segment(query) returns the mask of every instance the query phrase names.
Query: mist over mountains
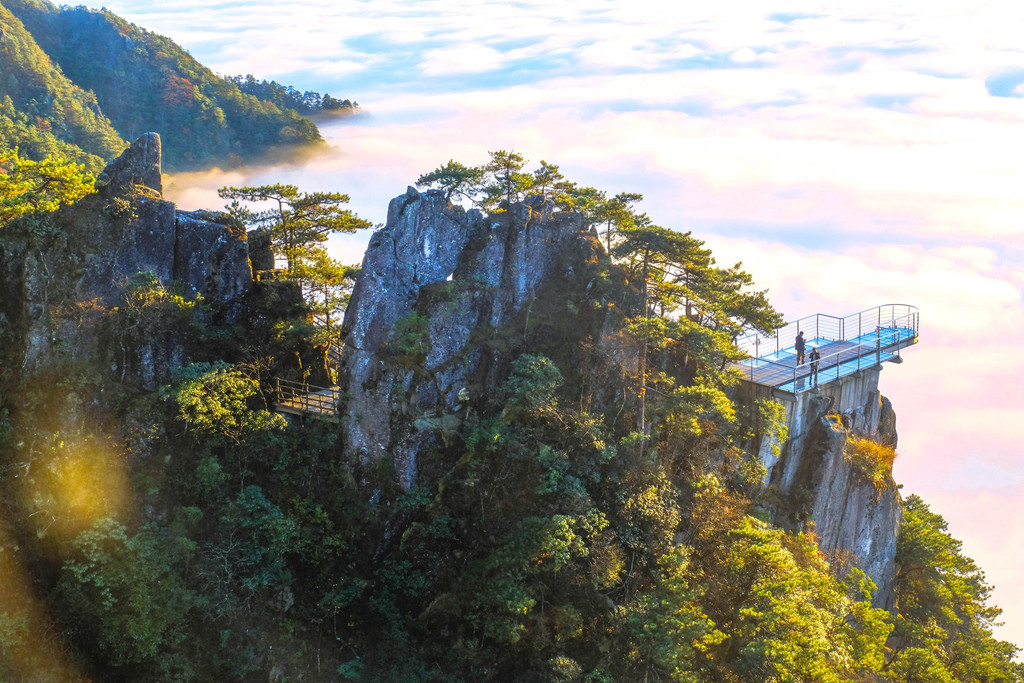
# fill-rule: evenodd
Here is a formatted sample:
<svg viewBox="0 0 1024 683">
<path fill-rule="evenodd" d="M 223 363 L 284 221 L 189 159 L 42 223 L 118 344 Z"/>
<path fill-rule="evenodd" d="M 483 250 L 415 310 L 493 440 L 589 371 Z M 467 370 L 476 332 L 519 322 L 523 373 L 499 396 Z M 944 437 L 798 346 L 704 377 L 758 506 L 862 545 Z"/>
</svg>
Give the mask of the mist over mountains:
<svg viewBox="0 0 1024 683">
<path fill-rule="evenodd" d="M 35 159 L 54 153 L 81 161 L 95 171 L 124 148 L 126 142 L 150 130 L 164 134 L 167 170 L 193 170 L 213 166 L 229 168 L 306 146 L 323 144 L 320 132 L 307 115 L 319 113 L 353 113 L 357 107 L 350 102 L 311 92 L 300 93 L 292 88 L 252 77 L 224 78 L 213 73 L 169 39 L 126 21 L 106 9 L 94 10 L 81 6 L 59 8 L 45 0 L 6 0 L 0 7 L 0 28 L 3 38 L 0 62 L 6 77 L 0 85 L 0 121 L 6 144 Z"/>
</svg>

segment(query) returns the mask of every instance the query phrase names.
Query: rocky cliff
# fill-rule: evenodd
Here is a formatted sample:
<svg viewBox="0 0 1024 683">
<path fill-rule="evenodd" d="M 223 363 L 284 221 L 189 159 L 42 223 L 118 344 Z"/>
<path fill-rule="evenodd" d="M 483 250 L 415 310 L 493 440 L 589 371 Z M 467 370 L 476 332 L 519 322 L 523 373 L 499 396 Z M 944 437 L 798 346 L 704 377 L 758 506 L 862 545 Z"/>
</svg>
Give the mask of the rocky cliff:
<svg viewBox="0 0 1024 683">
<path fill-rule="evenodd" d="M 25 232 L 9 231 L 0 247 L 0 333 L 7 341 L 7 359 L 17 374 L 29 376 L 72 360 L 104 360 L 115 378 L 134 378 L 150 389 L 167 380 L 169 370 L 185 361 L 185 340 L 170 338 L 140 339 L 140 346 L 119 354 L 105 334 L 105 315 L 123 304 L 126 285 L 140 273 L 152 273 L 158 283 L 170 287 L 173 282 L 184 297 L 203 299 L 211 314 L 230 324 L 241 315 L 241 302 L 253 285 L 245 233 L 231 227 L 225 214 L 180 211 L 162 197 L 160 136 L 151 132 L 139 138 L 97 178 L 98 192 L 55 214 L 50 223 Z"/>
<path fill-rule="evenodd" d="M 410 189 L 389 205 L 387 224 L 371 238 L 342 328 L 346 349 L 337 380 L 343 393 L 343 448 L 366 464 L 391 459 L 403 488 L 431 482 L 452 463 L 427 463 L 459 431 L 469 410 L 486 402 L 508 375 L 510 363 L 522 352 L 569 358 L 558 365 L 581 387 L 580 396 L 603 410 L 626 399 L 622 377 L 634 371 L 628 349 L 614 346 L 622 314 L 600 291 L 607 286 L 607 259 L 595 234 L 541 195 L 491 215 L 451 205 L 441 192 Z M 99 192 L 56 214 L 46 229 L 8 234 L 0 248 L 0 332 L 7 361 L 4 382 L 60 373 L 77 361 L 99 365 L 106 377 L 150 391 L 169 381 L 170 370 L 194 359 L 198 341 L 171 319 L 156 335 L 150 328 L 133 329 L 125 291 L 140 273 L 149 273 L 156 283 L 175 286 L 184 299 L 202 299 L 209 320 L 222 328 L 247 318 L 249 303 L 261 287 L 253 283 L 247 237 L 220 213 L 179 211 L 162 197 L 160 138 L 150 133 L 136 140 L 98 179 Z M 760 454 L 770 470 L 768 491 L 777 523 L 795 529 L 812 524 L 822 549 L 836 564 L 862 567 L 879 587 L 877 602 L 889 601 L 901 498 L 891 480 L 871 483 L 846 455 L 848 436 L 857 435 L 896 445 L 895 420 L 890 404 L 878 392 L 878 369 L 785 399 L 790 437 L 776 458 L 766 443 Z M 619 282 L 616 297 L 630 296 Z M 617 385 L 615 397 L 600 393 Z"/>
<path fill-rule="evenodd" d="M 459 427 L 468 407 L 497 389 L 516 353 L 534 353 L 549 340 L 594 358 L 578 359 L 581 383 L 602 384 L 593 377 L 631 371 L 627 352 L 614 357 L 612 306 L 582 324 L 569 313 L 573 290 L 590 292 L 598 280 L 590 266 L 604 255 L 600 244 L 571 214 L 558 212 L 551 202 L 539 196 L 490 216 L 449 204 L 441 192 L 409 190 L 391 202 L 386 226 L 371 237 L 342 329 L 346 349 L 339 377 L 344 403 L 346 448 L 366 463 L 391 458 L 406 489 L 430 479 L 424 459 L 442 448 Z M 846 445 L 851 434 L 895 445 L 895 419 L 890 404 L 878 392 L 879 368 L 823 386 L 820 390 L 781 398 L 787 412 L 789 438 L 774 456 L 767 442 L 759 453 L 770 470 L 768 492 L 777 522 L 791 529 L 814 528 L 820 547 L 840 573 L 856 565 L 877 583 L 876 604 L 889 602 L 901 502 L 890 475 L 879 486 L 849 461 Z M 559 318 L 576 320 L 574 329 L 536 328 L 530 320 Z"/>
<path fill-rule="evenodd" d="M 901 521 L 901 497 L 889 471 L 884 471 L 877 481 L 870 479 L 850 454 L 850 438 L 864 438 L 895 448 L 897 443 L 894 412 L 890 402 L 877 390 L 881 368 L 877 367 L 823 385 L 814 391 L 781 397 L 781 401 L 786 409 L 789 438 L 781 447 L 779 457 L 773 456 L 769 443 L 763 445 L 760 455 L 769 468 L 769 489 L 773 499 L 776 521 L 789 528 L 811 527 L 817 535 L 819 548 L 824 552 L 837 572 L 843 573 L 853 566 L 861 569 L 877 584 L 874 604 L 891 608 L 896 543 Z"/>
<path fill-rule="evenodd" d="M 267 359 L 295 357 L 281 339 L 304 337 L 301 291 L 268 278 L 254 283 L 249 264 L 273 265 L 265 234 L 249 238 L 218 213 L 178 211 L 161 196 L 159 137 L 148 134 L 105 170 L 99 192 L 41 222 L 6 225 L 0 249 L 0 534 L 13 533 L 18 561 L 34 575 L 5 594 L 38 594 L 57 621 L 21 635 L 25 651 L 36 651 L 36 633 L 60 633 L 91 671 L 139 680 L 165 680 L 180 660 L 204 677 L 273 671 L 272 678 L 325 680 L 347 671 L 373 680 L 413 679 L 429 667 L 452 679 L 570 680 L 589 670 L 610 681 L 669 676 L 687 667 L 701 680 L 743 680 L 812 645 L 811 662 L 818 672 L 852 666 L 850 628 L 864 627 L 882 652 L 881 615 L 860 609 L 853 624 L 846 588 L 824 576 L 860 566 L 877 583 L 876 605 L 893 605 L 893 566 L 902 503 L 888 470 L 867 470 L 854 451 L 859 438 L 896 446 L 895 416 L 878 389 L 878 367 L 797 395 L 727 394 L 733 385 L 716 372 L 729 353 L 706 352 L 710 379 L 686 370 L 687 327 L 639 342 L 643 269 L 614 264 L 579 218 L 540 195 L 488 215 L 451 205 L 440 192 L 409 190 L 390 204 L 386 226 L 372 236 L 344 323 L 341 424 L 307 415 L 288 424 L 267 412 L 267 377 L 281 379 L 281 367 Z M 767 476 L 751 458 L 759 416 L 755 398 L 774 398 L 784 403 L 788 438 L 760 448 Z M 173 383 L 172 370 L 196 361 L 235 364 L 234 377 L 202 365 L 184 368 L 210 384 Z M 109 566 L 92 558 L 97 521 L 120 553 Z M 822 562 L 815 545 L 777 529 L 812 532 L 832 568 Z M 642 368 L 652 377 L 641 424 Z M 117 586 L 117 603 L 92 589 Z M 131 639 L 144 626 L 151 635 L 144 647 Z M 687 619 L 703 646 L 678 630 Z M 301 312 L 290 320 L 274 316 L 281 308 Z"/>
<path fill-rule="evenodd" d="M 578 217 L 557 211 L 551 201 L 539 195 L 486 218 L 478 211 L 451 205 L 440 191 L 420 193 L 411 187 L 389 205 L 387 224 L 371 237 L 344 321 L 343 334 L 346 351 L 339 379 L 346 402 L 347 447 L 367 462 L 387 454 L 395 460 L 403 487 L 416 483 L 419 457 L 459 424 L 458 414 L 468 402 L 479 398 L 498 385 L 511 359 L 510 348 L 527 345 L 528 337 L 544 337 L 544 328 L 530 322 L 534 307 L 547 291 L 560 290 L 563 305 L 568 291 L 587 284 L 582 265 L 593 261 L 600 246 L 595 235 L 582 229 Z"/>
</svg>

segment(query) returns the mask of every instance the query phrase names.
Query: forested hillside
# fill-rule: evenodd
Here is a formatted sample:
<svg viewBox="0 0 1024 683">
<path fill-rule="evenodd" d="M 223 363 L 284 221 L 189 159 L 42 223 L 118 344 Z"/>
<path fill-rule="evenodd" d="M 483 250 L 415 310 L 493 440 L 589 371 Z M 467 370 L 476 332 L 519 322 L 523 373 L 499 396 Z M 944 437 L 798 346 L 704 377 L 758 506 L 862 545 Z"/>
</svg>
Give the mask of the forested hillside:
<svg viewBox="0 0 1024 683">
<path fill-rule="evenodd" d="M 357 110 L 358 104 L 347 99 L 339 100 L 329 95 L 310 91 L 300 92 L 295 88 L 283 85 L 274 81 L 258 80 L 249 73 L 246 77 L 238 76 L 229 79 L 237 85 L 242 92 L 255 96 L 262 100 L 276 104 L 280 109 L 293 109 L 304 115 L 330 114 L 335 115 L 350 115 Z"/>
<path fill-rule="evenodd" d="M 221 194 L 244 203 L 274 193 L 284 198 L 278 212 L 180 212 L 161 198 L 158 138 L 145 135 L 105 171 L 101 189 L 93 192 L 73 168 L 58 169 L 60 188 L 0 184 L 2 206 L 16 206 L 0 227 L 0 680 L 65 681 L 706 681 L 1007 682 L 1024 680 L 1014 645 L 994 639 L 985 577 L 923 500 L 909 496 L 904 505 L 888 610 L 872 604 L 873 584 L 851 559 L 824 555 L 805 509 L 765 482 L 767 466 L 758 443 L 786 443 L 785 413 L 775 401 L 744 399 L 728 366 L 740 330 L 772 328 L 781 317 L 740 266 L 721 267 L 697 237 L 660 227 L 634 208 L 639 194 L 608 194 L 569 182 L 549 163 L 530 173 L 517 153 L 497 152 L 479 169 L 450 162 L 391 203 L 388 224 L 373 236 L 346 314 L 337 403 L 328 411 L 285 419 L 274 410 L 287 380 L 310 385 L 329 381 L 327 350 L 304 295 L 322 233 L 366 224 L 340 209 L 342 194 L 304 194 L 288 186 L 224 189 Z M 825 410 L 815 423 L 835 436 L 868 490 L 894 492 L 888 432 L 844 431 L 852 416 Z M 288 271 L 278 271 L 243 222 L 258 223 L 289 256 Z M 484 207 L 467 211 L 448 202 L 459 195 Z"/>
<path fill-rule="evenodd" d="M 23 155 L 39 160 L 50 154 L 85 164 L 92 171 L 99 173 L 106 161 L 120 153 L 125 144 L 101 111 L 95 96 L 67 78 L 40 47 L 18 18 L 0 4 L 0 147 L 9 148 L 18 147 Z"/>
<path fill-rule="evenodd" d="M 0 19 L 3 25 L 5 79 L 0 80 L 0 95 L 11 97 L 4 111 L 4 147 L 18 146 L 34 159 L 59 148 L 65 157 L 85 158 L 71 144 L 106 161 L 118 154 L 125 144 L 120 138 L 132 139 L 148 131 L 160 132 L 166 141 L 165 164 L 169 170 L 188 170 L 212 166 L 231 166 L 288 148 L 319 143 L 321 139 L 315 124 L 293 108 L 295 104 L 308 105 L 301 96 L 292 102 L 286 87 L 271 88 L 273 99 L 243 92 L 235 81 L 219 77 L 170 40 L 127 22 L 106 10 L 94 10 L 81 6 L 59 8 L 45 0 L 2 0 Z M 343 101 L 313 93 L 304 93 L 313 109 L 344 109 Z M 98 170 L 96 160 L 89 160 L 91 169 Z"/>
</svg>

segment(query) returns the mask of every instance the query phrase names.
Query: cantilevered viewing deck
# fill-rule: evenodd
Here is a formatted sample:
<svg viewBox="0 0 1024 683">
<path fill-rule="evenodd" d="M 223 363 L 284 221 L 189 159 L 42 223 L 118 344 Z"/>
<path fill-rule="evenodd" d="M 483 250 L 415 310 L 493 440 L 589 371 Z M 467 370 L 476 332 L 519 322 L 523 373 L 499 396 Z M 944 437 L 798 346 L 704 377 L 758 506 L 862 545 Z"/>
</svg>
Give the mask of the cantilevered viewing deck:
<svg viewBox="0 0 1024 683">
<path fill-rule="evenodd" d="M 737 341 L 739 345 L 751 358 L 733 365 L 743 372 L 745 380 L 794 394 L 811 390 L 816 387 L 888 361 L 901 362 L 900 351 L 918 342 L 919 313 L 916 307 L 903 304 L 887 304 L 842 318 L 818 314 L 787 324 L 770 336 L 750 335 Z M 806 361 L 798 365 L 795 344 L 797 334 L 802 331 L 805 338 Z M 814 368 L 809 358 L 813 348 L 822 356 L 818 362 L 816 381 L 813 375 Z"/>
</svg>

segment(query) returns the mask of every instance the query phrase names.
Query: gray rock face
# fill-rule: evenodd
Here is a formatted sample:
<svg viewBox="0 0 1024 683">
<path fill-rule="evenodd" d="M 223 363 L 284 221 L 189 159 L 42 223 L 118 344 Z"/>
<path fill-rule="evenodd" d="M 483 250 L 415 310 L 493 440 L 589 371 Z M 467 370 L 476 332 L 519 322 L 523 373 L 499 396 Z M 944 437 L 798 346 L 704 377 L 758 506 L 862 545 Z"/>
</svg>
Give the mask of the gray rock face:
<svg viewBox="0 0 1024 683">
<path fill-rule="evenodd" d="M 173 255 L 173 278 L 208 299 L 223 304 L 231 304 L 239 301 L 251 289 L 253 277 L 248 257 L 248 247 L 244 231 L 233 230 L 227 214 L 204 211 L 185 212 L 177 211 L 175 215 L 175 239 Z"/>
<path fill-rule="evenodd" d="M 480 221 L 480 213 L 475 211 L 468 214 L 460 207 L 449 206 L 440 193 L 421 194 L 411 187 L 407 193 L 392 200 L 389 206 L 387 225 L 372 236 L 364 256 L 361 273 L 355 284 L 342 331 L 348 346 L 367 355 L 380 349 L 391 333 L 396 320 L 413 313 L 421 286 L 446 280 L 455 270 L 472 228 Z M 355 375 L 366 374 L 356 370 Z"/>
<path fill-rule="evenodd" d="M 269 230 L 261 228 L 248 231 L 247 238 L 251 267 L 254 274 L 260 271 L 266 271 L 274 269 L 275 265 L 275 258 L 272 249 L 271 241 Z"/>
<path fill-rule="evenodd" d="M 481 212 L 450 205 L 439 190 L 420 193 L 411 188 L 390 203 L 387 224 L 371 238 L 342 328 L 346 349 L 339 380 L 346 403 L 347 445 L 368 461 L 388 455 L 394 459 L 404 487 L 416 483 L 418 455 L 444 437 L 446 415 L 458 412 L 467 396 L 477 396 L 500 380 L 502 352 L 469 342 L 476 331 L 504 328 L 528 314 L 540 290 L 574 277 L 567 265 L 587 240 L 575 218 L 555 212 L 553 204 L 541 196 L 511 206 L 507 212 L 485 219 Z"/>
<path fill-rule="evenodd" d="M 890 475 L 877 490 L 847 459 L 844 453 L 848 437 L 853 435 L 896 446 L 895 416 L 890 402 L 879 394 L 877 387 L 879 369 L 826 386 L 818 394 L 801 394 L 797 402 L 785 403 L 789 418 L 790 438 L 783 447 L 781 459 L 772 466 L 770 482 L 788 504 L 779 522 L 791 526 L 811 522 L 818 537 L 818 544 L 839 574 L 854 566 L 861 569 L 879 586 L 874 598 L 875 606 L 892 607 L 892 587 L 897 538 L 902 519 L 900 495 Z"/>
<path fill-rule="evenodd" d="M 162 283 L 170 283 L 174 275 L 174 255 L 176 247 L 176 226 L 175 207 L 171 202 L 143 197 L 136 197 L 125 207 L 105 202 L 101 196 L 95 194 L 73 207 L 67 229 L 77 232 L 77 243 L 68 247 L 82 249 L 85 255 L 84 272 L 77 286 L 78 295 L 96 297 L 113 306 L 120 296 L 119 285 L 138 272 L 153 271 Z"/>
<path fill-rule="evenodd" d="M 151 190 L 158 196 L 162 196 L 162 179 L 161 166 L 162 160 L 161 141 L 159 135 L 151 132 L 143 135 L 133 142 L 123 154 L 108 165 L 97 179 L 97 188 L 109 196 L 128 194 L 133 191 L 134 186 L 142 186 Z"/>
<path fill-rule="evenodd" d="M 173 203 L 160 199 L 161 183 L 160 137 L 154 133 L 148 133 L 138 139 L 104 171 L 107 181 L 100 193 L 88 198 L 75 207 L 68 223 L 70 232 L 74 232 L 79 243 L 71 246 L 85 251 L 85 271 L 78 285 L 79 296 L 96 296 L 111 304 L 120 297 L 118 285 L 139 272 L 153 271 L 164 285 L 172 281 L 216 304 L 234 304 L 251 289 L 252 276 L 244 230 L 233 229 L 227 214 L 210 211 L 177 211 Z M 140 186 L 153 192 L 139 191 Z"/>
<path fill-rule="evenodd" d="M 172 203 L 160 199 L 160 139 L 153 132 L 138 139 L 102 173 L 101 191 L 54 215 L 55 229 L 46 239 L 7 238 L 0 254 L 0 318 L 7 333 L 17 340 L 20 348 L 15 357 L 24 372 L 31 373 L 53 364 L 58 354 L 97 359 L 105 355 L 99 328 L 102 313 L 122 304 L 124 284 L 139 272 L 152 271 L 163 285 L 176 284 L 197 295 L 230 317 L 252 285 L 245 232 L 232 229 L 226 215 L 212 212 L 178 212 Z M 134 365 L 140 382 L 148 387 L 163 379 L 167 369 L 182 362 L 183 348 L 161 348 L 158 343 L 151 348 L 141 347 Z M 124 380 L 123 366 L 117 374 Z"/>
</svg>

